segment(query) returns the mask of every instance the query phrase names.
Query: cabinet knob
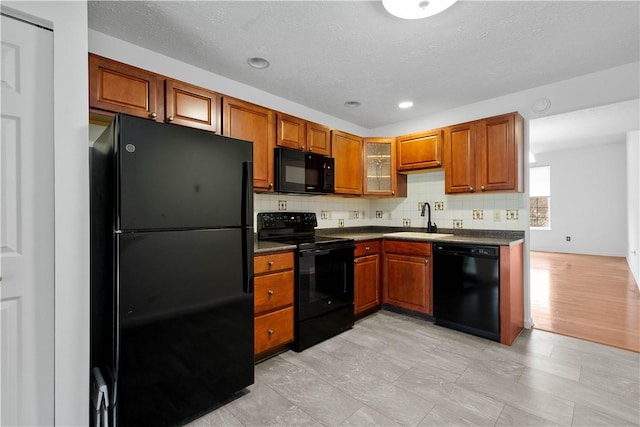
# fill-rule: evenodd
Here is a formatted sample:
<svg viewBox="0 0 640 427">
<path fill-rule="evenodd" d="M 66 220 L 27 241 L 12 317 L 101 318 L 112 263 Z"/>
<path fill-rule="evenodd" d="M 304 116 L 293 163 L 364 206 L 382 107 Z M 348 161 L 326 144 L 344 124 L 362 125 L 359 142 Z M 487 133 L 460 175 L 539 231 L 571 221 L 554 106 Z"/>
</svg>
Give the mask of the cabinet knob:
<svg viewBox="0 0 640 427">
<path fill-rule="evenodd" d="M 370 247 L 366 246 L 365 249 L 366 251 L 370 251 Z"/>
<path fill-rule="evenodd" d="M 437 161 L 436 163 L 439 167 L 441 165 L 441 161 Z"/>
<path fill-rule="evenodd" d="M 170 116 L 167 118 L 168 122 L 172 122 L 174 119 L 174 117 L 172 116 Z"/>
<path fill-rule="evenodd" d="M 425 259 L 424 263 L 427 264 L 429 263 L 429 259 L 427 259 L 429 258 Z"/>
<path fill-rule="evenodd" d="M 391 195 L 395 195 L 395 191 L 393 191 L 392 190 Z"/>
<path fill-rule="evenodd" d="M 150 115 L 150 118 L 155 120 L 157 118 L 157 114 L 156 112 L 152 112 Z"/>
<path fill-rule="evenodd" d="M 274 261 L 268 261 L 268 266 L 271 267 L 274 265 Z"/>
<path fill-rule="evenodd" d="M 485 186 L 481 186 L 481 191 L 485 191 Z"/>
<path fill-rule="evenodd" d="M 274 331 L 273 329 L 268 329 L 267 333 L 270 335 L 273 335 Z"/>
<path fill-rule="evenodd" d="M 305 146 L 303 145 L 301 145 L 300 148 L 301 151 L 304 151 Z"/>
<path fill-rule="evenodd" d="M 469 189 L 470 192 L 475 192 L 475 188 L 472 186 L 470 186 Z"/>
<path fill-rule="evenodd" d="M 272 290 L 268 290 L 268 295 L 272 296 L 273 294 L 274 296 L 274 291 Z"/>
<path fill-rule="evenodd" d="M 354 264 L 357 264 L 358 262 L 358 260 L 356 259 L 354 259 Z"/>
<path fill-rule="evenodd" d="M 269 188 L 273 188 L 274 185 L 273 182 L 270 182 L 268 186 Z"/>
</svg>

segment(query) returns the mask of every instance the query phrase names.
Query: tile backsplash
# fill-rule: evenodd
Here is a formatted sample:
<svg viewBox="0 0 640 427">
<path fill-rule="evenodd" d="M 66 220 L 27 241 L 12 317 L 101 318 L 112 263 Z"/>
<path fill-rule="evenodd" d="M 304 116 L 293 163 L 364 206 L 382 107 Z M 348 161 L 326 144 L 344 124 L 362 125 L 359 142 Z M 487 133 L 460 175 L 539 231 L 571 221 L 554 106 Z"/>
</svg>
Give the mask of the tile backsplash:
<svg viewBox="0 0 640 427">
<path fill-rule="evenodd" d="M 319 228 L 330 228 L 375 225 L 402 227 L 408 219 L 412 227 L 427 227 L 427 216 L 422 217 L 419 205 L 427 201 L 431 207 L 431 221 L 441 228 L 455 228 L 497 230 L 525 230 L 528 225 L 528 206 L 524 193 L 477 193 L 466 195 L 444 195 L 444 171 L 434 171 L 408 175 L 408 194 L 406 198 L 356 198 L 336 196 L 316 196 L 285 194 L 254 194 L 254 212 L 278 211 L 284 201 L 288 211 L 312 211 L 317 213 Z"/>
</svg>

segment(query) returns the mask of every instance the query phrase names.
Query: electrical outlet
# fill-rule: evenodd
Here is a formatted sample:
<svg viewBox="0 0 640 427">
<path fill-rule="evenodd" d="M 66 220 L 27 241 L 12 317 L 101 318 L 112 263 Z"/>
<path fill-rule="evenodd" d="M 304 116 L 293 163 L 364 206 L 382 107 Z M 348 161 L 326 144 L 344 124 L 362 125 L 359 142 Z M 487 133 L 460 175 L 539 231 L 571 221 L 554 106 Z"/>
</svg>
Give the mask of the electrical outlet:
<svg viewBox="0 0 640 427">
<path fill-rule="evenodd" d="M 443 211 L 444 209 L 444 202 L 442 201 L 438 201 L 434 202 L 434 210 L 437 211 Z"/>
<path fill-rule="evenodd" d="M 571 236 L 566 236 L 566 241 L 569 242 L 571 241 Z"/>
<path fill-rule="evenodd" d="M 462 229 L 463 227 L 463 220 L 461 219 L 454 219 L 453 222 L 453 228 L 456 229 Z"/>
<path fill-rule="evenodd" d="M 493 220 L 496 221 L 501 221 L 501 211 L 496 209 L 493 213 Z"/>
<path fill-rule="evenodd" d="M 506 219 L 509 220 L 518 220 L 519 218 L 519 214 L 517 209 L 507 209 L 506 212 Z"/>
<path fill-rule="evenodd" d="M 383 211 L 376 211 L 376 219 L 382 219 L 383 217 Z"/>
<path fill-rule="evenodd" d="M 407 218 L 404 218 L 403 221 L 403 227 L 410 227 L 411 225 L 411 220 Z"/>
<path fill-rule="evenodd" d="M 351 211 L 350 214 L 350 219 L 359 219 L 359 213 L 360 215 L 359 211 Z"/>
<path fill-rule="evenodd" d="M 287 210 L 287 204 L 286 200 L 279 200 L 278 203 L 278 210 Z"/>
<path fill-rule="evenodd" d="M 329 211 L 321 211 L 321 219 L 323 220 L 327 220 L 329 219 L 328 212 Z"/>
<path fill-rule="evenodd" d="M 343 228 L 344 226 L 344 219 L 339 219 L 338 222 L 338 226 L 339 228 Z"/>
<path fill-rule="evenodd" d="M 482 209 L 473 209 L 472 212 L 472 218 L 475 220 L 483 220 L 484 218 L 484 214 Z"/>
<path fill-rule="evenodd" d="M 422 212 L 425 203 L 423 202 L 418 202 L 418 211 L 421 212 Z"/>
</svg>

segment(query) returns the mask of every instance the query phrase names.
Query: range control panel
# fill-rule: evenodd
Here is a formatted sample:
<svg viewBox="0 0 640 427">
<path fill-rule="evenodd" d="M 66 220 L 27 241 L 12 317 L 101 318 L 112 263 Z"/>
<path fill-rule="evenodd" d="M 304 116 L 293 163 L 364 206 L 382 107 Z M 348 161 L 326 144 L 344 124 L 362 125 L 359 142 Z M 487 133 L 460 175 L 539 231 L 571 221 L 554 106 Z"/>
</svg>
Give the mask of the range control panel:
<svg viewBox="0 0 640 427">
<path fill-rule="evenodd" d="M 258 213 L 258 230 L 267 229 L 272 230 L 276 229 L 299 228 L 312 229 L 317 227 L 317 218 L 315 212 L 266 212 L 264 213 Z"/>
</svg>

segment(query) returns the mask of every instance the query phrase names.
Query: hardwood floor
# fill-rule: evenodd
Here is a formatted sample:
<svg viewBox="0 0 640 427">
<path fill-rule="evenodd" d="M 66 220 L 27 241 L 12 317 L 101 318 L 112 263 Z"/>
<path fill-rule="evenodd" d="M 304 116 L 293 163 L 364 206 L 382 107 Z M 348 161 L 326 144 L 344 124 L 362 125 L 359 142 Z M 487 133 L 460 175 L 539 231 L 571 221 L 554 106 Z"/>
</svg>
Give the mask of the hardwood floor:
<svg viewBox="0 0 640 427">
<path fill-rule="evenodd" d="M 530 256 L 531 278 L 531 309 L 534 322 L 534 328 L 630 350 L 640 353 L 640 293 L 624 258 L 586 255 L 553 253 L 532 251 Z"/>
</svg>

